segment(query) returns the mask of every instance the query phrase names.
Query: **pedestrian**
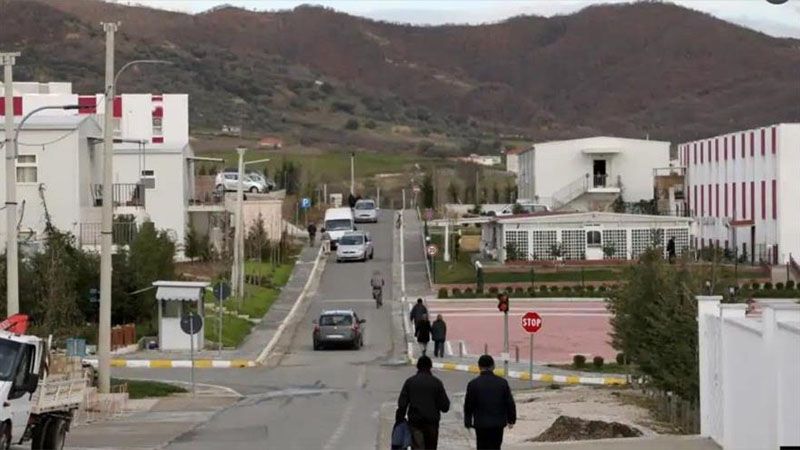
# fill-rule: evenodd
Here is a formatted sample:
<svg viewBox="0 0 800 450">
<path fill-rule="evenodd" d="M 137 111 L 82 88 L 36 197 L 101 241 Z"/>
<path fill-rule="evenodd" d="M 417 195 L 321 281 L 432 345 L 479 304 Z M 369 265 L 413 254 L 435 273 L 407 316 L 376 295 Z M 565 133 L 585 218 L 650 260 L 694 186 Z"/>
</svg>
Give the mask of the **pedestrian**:
<svg viewBox="0 0 800 450">
<path fill-rule="evenodd" d="M 396 424 L 407 420 L 411 433 L 411 448 L 422 450 L 436 450 L 438 445 L 438 432 L 441 413 L 449 412 L 450 402 L 442 382 L 431 373 L 432 363 L 430 358 L 423 355 L 417 361 L 417 374 L 407 379 L 404 383 L 398 401 L 395 420 Z"/>
<path fill-rule="evenodd" d="M 309 237 L 310 246 L 314 247 L 317 230 L 316 226 L 313 222 L 308 224 L 307 229 L 307 230 Z"/>
<path fill-rule="evenodd" d="M 514 400 L 508 383 L 505 379 L 494 374 L 494 359 L 489 355 L 482 355 L 478 361 L 480 375 L 469 382 L 467 388 L 464 403 L 464 424 L 466 428 L 475 428 L 477 449 L 482 450 L 499 450 L 502 444 L 504 427 L 512 428 L 516 421 L 516 409 Z"/>
<path fill-rule="evenodd" d="M 675 239 L 674 237 L 670 237 L 668 241 L 667 246 L 668 259 L 670 263 L 674 263 L 676 258 L 676 254 Z"/>
<path fill-rule="evenodd" d="M 323 249 L 323 251 L 326 255 L 330 253 L 330 237 L 329 232 L 328 234 L 326 230 L 323 226 L 320 231 L 321 231 L 321 245 Z"/>
<path fill-rule="evenodd" d="M 422 355 L 426 355 L 427 345 L 430 340 L 431 334 L 431 325 L 428 319 L 427 314 L 423 314 L 422 318 L 417 322 L 415 334 L 417 341 L 420 345 L 422 353 Z"/>
<path fill-rule="evenodd" d="M 446 337 L 446 325 L 441 314 L 438 314 L 436 319 L 431 326 L 431 337 L 434 342 L 434 357 L 444 357 L 444 348 Z"/>
<path fill-rule="evenodd" d="M 427 309 L 423 303 L 422 298 L 418 298 L 416 303 L 410 312 L 410 320 L 414 326 L 416 331 L 417 323 L 421 318 L 422 316 L 428 313 Z"/>
</svg>

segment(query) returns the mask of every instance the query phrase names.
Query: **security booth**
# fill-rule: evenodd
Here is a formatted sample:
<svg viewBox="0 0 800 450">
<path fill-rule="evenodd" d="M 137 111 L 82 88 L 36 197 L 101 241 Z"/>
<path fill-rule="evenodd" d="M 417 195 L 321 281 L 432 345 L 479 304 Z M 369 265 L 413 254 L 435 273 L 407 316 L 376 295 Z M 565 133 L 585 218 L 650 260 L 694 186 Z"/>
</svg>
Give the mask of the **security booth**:
<svg viewBox="0 0 800 450">
<path fill-rule="evenodd" d="M 183 332 L 180 325 L 181 317 L 190 312 L 194 312 L 205 318 L 203 297 L 207 287 L 209 286 L 209 282 L 165 281 L 157 281 L 152 284 L 157 289 L 156 298 L 158 309 L 158 348 L 165 351 L 183 350 L 190 351 L 190 345 L 189 336 Z M 194 349 L 202 349 L 204 345 L 203 330 L 194 335 Z"/>
</svg>

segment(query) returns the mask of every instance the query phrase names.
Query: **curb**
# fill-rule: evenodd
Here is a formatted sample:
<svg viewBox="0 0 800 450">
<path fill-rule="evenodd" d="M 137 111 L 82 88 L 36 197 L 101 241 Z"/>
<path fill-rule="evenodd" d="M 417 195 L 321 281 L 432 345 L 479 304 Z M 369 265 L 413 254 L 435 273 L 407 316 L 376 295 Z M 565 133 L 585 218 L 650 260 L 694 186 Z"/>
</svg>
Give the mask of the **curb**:
<svg viewBox="0 0 800 450">
<path fill-rule="evenodd" d="M 131 368 L 188 368 L 192 367 L 192 360 L 180 360 L 158 359 L 147 360 L 137 359 L 112 359 L 110 363 L 111 367 L 120 368 L 126 367 Z M 255 361 L 243 359 L 222 360 L 202 359 L 196 359 L 194 362 L 194 368 L 249 368 L 258 365 Z M 97 359 L 84 359 L 83 362 L 96 367 L 98 363 Z"/>
<path fill-rule="evenodd" d="M 278 328 L 270 340 L 255 360 L 255 364 L 261 365 L 265 362 L 283 334 L 289 322 L 291 322 L 297 313 L 307 294 L 307 292 L 314 280 L 315 275 L 319 267 L 320 263 L 324 258 L 323 246 L 321 244 L 317 255 L 307 281 L 294 303 L 291 309 L 281 322 Z"/>
<path fill-rule="evenodd" d="M 565 375 L 541 373 L 530 373 L 526 371 L 519 371 L 509 370 L 509 374 L 508 378 L 523 380 L 530 380 L 543 382 L 569 384 L 594 385 L 623 385 L 628 384 L 624 378 L 612 377 L 591 377 L 572 375 Z M 478 374 L 480 371 L 477 365 L 434 362 L 433 367 L 440 370 L 468 372 Z M 503 377 L 503 369 L 495 369 L 495 374 Z M 414 359 L 411 363 L 415 363 Z"/>
</svg>

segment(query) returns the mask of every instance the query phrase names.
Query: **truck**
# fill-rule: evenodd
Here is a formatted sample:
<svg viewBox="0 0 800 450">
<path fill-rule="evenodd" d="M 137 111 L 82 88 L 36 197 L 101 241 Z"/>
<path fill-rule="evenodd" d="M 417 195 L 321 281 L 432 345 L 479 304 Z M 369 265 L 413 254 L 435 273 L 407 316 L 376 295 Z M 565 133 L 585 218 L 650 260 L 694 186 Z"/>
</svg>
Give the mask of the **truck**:
<svg viewBox="0 0 800 450">
<path fill-rule="evenodd" d="M 20 445 L 30 441 L 32 449 L 62 449 L 75 413 L 84 401 L 88 381 L 83 373 L 48 374 L 49 350 L 48 341 L 32 335 L 26 335 L 28 317 L 20 314 L 12 316 L 0 323 L 0 399 L 3 405 L 0 415 L 0 450 L 8 450 L 12 443 Z"/>
</svg>

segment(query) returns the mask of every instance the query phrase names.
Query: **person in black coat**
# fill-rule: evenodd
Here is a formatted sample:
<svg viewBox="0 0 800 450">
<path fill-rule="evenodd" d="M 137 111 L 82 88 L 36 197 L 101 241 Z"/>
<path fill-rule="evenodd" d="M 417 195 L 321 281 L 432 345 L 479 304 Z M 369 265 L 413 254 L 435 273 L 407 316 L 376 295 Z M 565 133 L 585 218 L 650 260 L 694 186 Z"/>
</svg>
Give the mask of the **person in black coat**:
<svg viewBox="0 0 800 450">
<path fill-rule="evenodd" d="M 434 357 L 444 357 L 444 346 L 446 338 L 446 324 L 443 319 L 441 314 L 438 314 L 436 320 L 432 323 L 431 328 L 431 337 L 434 342 Z"/>
<path fill-rule="evenodd" d="M 417 374 L 407 379 L 403 385 L 398 401 L 395 420 L 396 424 L 407 419 L 411 433 L 412 449 L 429 450 L 436 450 L 438 443 L 438 433 L 441 414 L 449 411 L 450 401 L 446 393 L 443 383 L 431 373 L 432 363 L 430 358 L 423 355 L 417 361 Z"/>
<path fill-rule="evenodd" d="M 423 316 L 428 313 L 427 309 L 423 302 L 422 298 L 418 298 L 416 303 L 411 310 L 409 315 L 411 323 L 413 324 L 416 331 L 417 322 L 421 320 Z"/>
<path fill-rule="evenodd" d="M 421 319 L 417 321 L 415 333 L 417 340 L 421 347 L 422 355 L 426 355 L 427 345 L 430 340 L 431 334 L 431 325 L 428 319 L 427 314 L 423 314 Z"/>
<path fill-rule="evenodd" d="M 505 379 L 494 374 L 494 359 L 489 355 L 482 355 L 478 362 L 480 375 L 468 383 L 464 404 L 464 424 L 466 428 L 474 428 L 476 433 L 476 441 L 478 450 L 497 450 L 501 448 L 505 426 L 512 428 L 516 421 L 516 406 L 508 383 Z"/>
</svg>

